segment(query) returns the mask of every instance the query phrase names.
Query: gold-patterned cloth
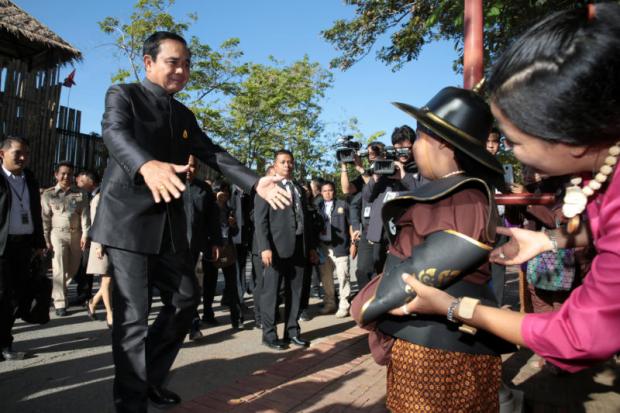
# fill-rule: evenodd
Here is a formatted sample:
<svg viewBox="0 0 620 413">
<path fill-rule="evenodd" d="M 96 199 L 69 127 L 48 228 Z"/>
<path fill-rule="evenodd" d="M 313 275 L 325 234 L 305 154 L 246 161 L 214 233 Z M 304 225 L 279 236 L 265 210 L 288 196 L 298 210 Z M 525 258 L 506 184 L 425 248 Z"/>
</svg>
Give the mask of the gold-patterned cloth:
<svg viewBox="0 0 620 413">
<path fill-rule="evenodd" d="M 397 339 L 392 349 L 387 379 L 387 406 L 392 413 L 430 412 L 441 413 L 452 413 L 456 412 L 471 413 L 478 412 L 482 413 L 497 412 L 499 408 L 499 398 L 498 393 L 501 380 L 501 357 L 495 356 L 460 353 L 428 348 Z"/>
</svg>

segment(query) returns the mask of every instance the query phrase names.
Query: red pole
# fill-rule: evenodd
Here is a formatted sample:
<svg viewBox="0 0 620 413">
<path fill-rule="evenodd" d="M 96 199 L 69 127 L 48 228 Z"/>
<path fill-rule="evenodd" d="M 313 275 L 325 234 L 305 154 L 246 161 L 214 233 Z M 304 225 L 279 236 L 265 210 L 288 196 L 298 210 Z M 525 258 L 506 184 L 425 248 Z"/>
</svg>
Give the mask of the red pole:
<svg viewBox="0 0 620 413">
<path fill-rule="evenodd" d="M 483 9 L 482 0 L 464 0 L 464 65 L 463 69 L 464 77 L 464 88 L 469 89 L 473 88 L 483 77 Z"/>
</svg>

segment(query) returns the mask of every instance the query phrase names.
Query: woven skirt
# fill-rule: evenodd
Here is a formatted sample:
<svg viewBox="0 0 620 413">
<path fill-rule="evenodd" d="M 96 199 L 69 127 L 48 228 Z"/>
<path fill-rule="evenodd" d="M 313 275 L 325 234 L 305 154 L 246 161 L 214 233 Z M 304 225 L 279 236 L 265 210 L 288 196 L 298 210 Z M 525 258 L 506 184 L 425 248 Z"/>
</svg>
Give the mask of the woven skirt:
<svg viewBox="0 0 620 413">
<path fill-rule="evenodd" d="M 478 412 L 483 413 L 497 412 L 499 408 L 499 398 L 498 393 L 501 382 L 501 357 L 495 356 L 460 353 L 428 348 L 397 339 L 392 349 L 387 379 L 387 407 L 394 413 L 426 412 L 441 413 L 461 412 L 466 413 Z"/>
</svg>

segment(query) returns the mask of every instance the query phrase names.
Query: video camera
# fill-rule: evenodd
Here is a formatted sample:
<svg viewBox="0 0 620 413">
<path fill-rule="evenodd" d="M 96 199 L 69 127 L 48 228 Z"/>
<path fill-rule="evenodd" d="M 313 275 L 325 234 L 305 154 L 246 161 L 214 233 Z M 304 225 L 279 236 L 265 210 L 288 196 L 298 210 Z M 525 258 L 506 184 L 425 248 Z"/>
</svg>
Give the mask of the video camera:
<svg viewBox="0 0 620 413">
<path fill-rule="evenodd" d="M 336 144 L 336 158 L 339 162 L 346 163 L 353 163 L 357 152 L 361 147 L 361 143 L 353 141 L 353 135 L 346 135 L 339 138 Z"/>
<path fill-rule="evenodd" d="M 375 160 L 372 166 L 373 173 L 379 175 L 393 175 L 395 172 L 395 168 L 394 161 L 400 158 L 405 156 L 410 157 L 410 148 L 395 148 L 392 146 L 386 146 L 384 152 L 385 158 L 380 160 L 379 159 Z M 407 172 L 416 172 L 417 168 L 414 163 L 408 163 L 406 168 Z M 412 167 L 409 165 L 413 165 L 414 171 L 408 171 Z"/>
</svg>

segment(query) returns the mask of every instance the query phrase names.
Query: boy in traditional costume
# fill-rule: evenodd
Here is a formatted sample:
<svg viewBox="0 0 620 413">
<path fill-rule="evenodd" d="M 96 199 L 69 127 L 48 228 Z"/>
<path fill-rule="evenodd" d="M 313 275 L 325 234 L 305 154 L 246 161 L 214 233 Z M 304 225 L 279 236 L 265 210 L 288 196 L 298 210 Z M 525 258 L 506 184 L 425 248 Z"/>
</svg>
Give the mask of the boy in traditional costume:
<svg viewBox="0 0 620 413">
<path fill-rule="evenodd" d="M 490 305 L 498 305 L 489 283 L 491 277 L 488 256 L 495 241 L 495 229 L 498 219 L 493 186 L 502 183 L 502 167 L 493 156 L 486 151 L 485 145 L 493 120 L 489 107 L 476 92 L 453 87 L 443 89 L 422 108 L 396 103 L 397 107 L 416 118 L 418 122 L 413 152 L 420 173 L 431 182 L 411 192 L 400 193 L 385 202 L 382 211 L 383 220 L 391 244 L 383 275 L 357 297 L 352 308 L 352 314 L 359 323 L 380 335 L 394 338 L 393 343 L 383 342 L 383 349 L 389 349 L 387 405 L 392 412 L 489 412 L 499 410 L 498 390 L 501 384 L 501 354 L 510 348 L 507 343 L 491 335 L 458 323 L 450 312 L 447 319 L 443 317 L 409 314 L 405 305 L 415 294 L 402 279 L 402 273 L 412 274 L 424 283 L 445 289 L 455 296 L 473 297 L 472 302 L 458 304 L 459 315 L 480 301 Z"/>
</svg>

